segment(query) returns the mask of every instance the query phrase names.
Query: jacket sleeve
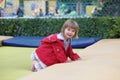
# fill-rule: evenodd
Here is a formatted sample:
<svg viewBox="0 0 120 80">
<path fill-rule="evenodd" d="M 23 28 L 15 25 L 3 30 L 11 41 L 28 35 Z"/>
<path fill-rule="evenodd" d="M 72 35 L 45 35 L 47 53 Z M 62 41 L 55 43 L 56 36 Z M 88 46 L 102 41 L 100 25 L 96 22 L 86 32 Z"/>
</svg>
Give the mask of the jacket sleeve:
<svg viewBox="0 0 120 80">
<path fill-rule="evenodd" d="M 71 46 L 70 45 L 68 51 L 69 49 L 68 53 L 69 51 L 69 56 L 71 60 L 76 60 L 80 59 L 80 56 L 76 53 L 74 53 Z"/>
</svg>

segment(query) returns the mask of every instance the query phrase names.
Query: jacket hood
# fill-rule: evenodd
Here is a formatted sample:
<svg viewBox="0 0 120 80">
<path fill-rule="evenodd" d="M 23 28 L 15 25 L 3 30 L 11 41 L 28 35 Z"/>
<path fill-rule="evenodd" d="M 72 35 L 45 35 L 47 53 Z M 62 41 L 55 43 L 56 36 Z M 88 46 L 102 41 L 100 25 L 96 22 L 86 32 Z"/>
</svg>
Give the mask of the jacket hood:
<svg viewBox="0 0 120 80">
<path fill-rule="evenodd" d="M 57 33 L 55 34 L 53 34 L 43 39 L 42 42 L 52 43 L 53 42 L 57 41 Z"/>
</svg>

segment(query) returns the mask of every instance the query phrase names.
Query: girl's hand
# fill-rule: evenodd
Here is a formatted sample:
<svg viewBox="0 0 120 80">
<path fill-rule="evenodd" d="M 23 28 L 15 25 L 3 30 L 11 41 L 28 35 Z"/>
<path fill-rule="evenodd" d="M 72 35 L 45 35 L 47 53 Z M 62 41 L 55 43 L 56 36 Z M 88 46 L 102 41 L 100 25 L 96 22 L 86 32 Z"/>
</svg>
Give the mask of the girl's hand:
<svg viewBox="0 0 120 80">
<path fill-rule="evenodd" d="M 74 61 L 80 60 L 82 59 L 80 58 L 79 58 Z"/>
</svg>

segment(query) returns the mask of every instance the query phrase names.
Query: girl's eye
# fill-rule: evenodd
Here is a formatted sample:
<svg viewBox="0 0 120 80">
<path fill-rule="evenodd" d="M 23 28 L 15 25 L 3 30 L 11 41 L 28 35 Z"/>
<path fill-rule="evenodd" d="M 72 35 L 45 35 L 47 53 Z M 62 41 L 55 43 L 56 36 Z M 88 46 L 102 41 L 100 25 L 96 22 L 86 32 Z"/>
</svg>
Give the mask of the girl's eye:
<svg viewBox="0 0 120 80">
<path fill-rule="evenodd" d="M 72 30 L 72 32 L 75 32 L 75 30 Z"/>
<path fill-rule="evenodd" d="M 70 31 L 70 29 L 67 30 Z"/>
<path fill-rule="evenodd" d="M 72 30 L 72 32 L 75 32 L 75 30 Z"/>
</svg>

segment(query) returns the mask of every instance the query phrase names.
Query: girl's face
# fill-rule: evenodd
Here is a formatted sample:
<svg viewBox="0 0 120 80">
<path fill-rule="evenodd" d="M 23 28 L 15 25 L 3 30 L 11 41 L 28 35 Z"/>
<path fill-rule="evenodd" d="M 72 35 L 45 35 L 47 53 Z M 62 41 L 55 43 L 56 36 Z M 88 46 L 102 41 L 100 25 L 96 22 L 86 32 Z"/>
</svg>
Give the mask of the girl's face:
<svg viewBox="0 0 120 80">
<path fill-rule="evenodd" d="M 71 28 L 72 27 L 69 27 L 65 28 L 64 32 L 64 36 L 66 40 L 72 38 L 75 34 L 75 29 Z"/>
</svg>

